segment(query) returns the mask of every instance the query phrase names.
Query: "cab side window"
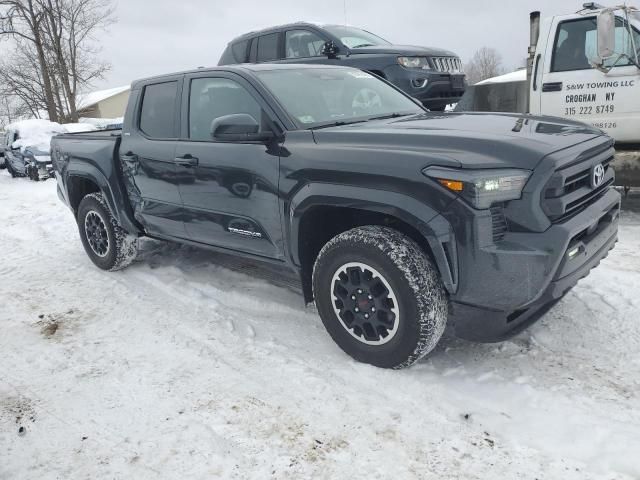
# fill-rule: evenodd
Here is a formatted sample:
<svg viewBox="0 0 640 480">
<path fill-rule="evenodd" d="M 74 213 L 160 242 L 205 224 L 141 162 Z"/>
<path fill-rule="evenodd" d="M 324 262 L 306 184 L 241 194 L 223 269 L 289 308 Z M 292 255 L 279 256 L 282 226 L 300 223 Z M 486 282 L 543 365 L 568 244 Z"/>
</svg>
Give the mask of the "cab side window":
<svg viewBox="0 0 640 480">
<path fill-rule="evenodd" d="M 177 88 L 177 81 L 148 85 L 144 89 L 140 118 L 140 130 L 151 138 L 160 139 L 176 138 L 175 127 L 176 102 Z"/>
<path fill-rule="evenodd" d="M 325 41 L 315 33 L 307 30 L 291 30 L 286 32 L 285 37 L 285 46 L 286 58 L 303 58 L 321 56 L 321 52 Z"/>
<path fill-rule="evenodd" d="M 554 48 L 552 64 L 552 72 L 558 72 L 587 69 L 591 68 L 587 54 L 586 48 L 587 38 L 587 33 L 596 30 L 596 25 L 595 18 L 592 18 L 568 21 L 560 23 L 557 33 Z"/>
<path fill-rule="evenodd" d="M 276 32 L 276 33 L 269 34 L 258 37 L 257 42 L 257 62 L 265 62 L 278 59 L 279 56 L 278 51 L 279 38 L 280 34 Z"/>
<path fill-rule="evenodd" d="M 593 67 L 590 63 L 597 55 L 597 21 L 595 16 L 583 19 L 566 21 L 559 24 L 554 47 L 551 72 L 559 72 L 589 69 Z M 625 53 L 634 59 L 632 42 L 623 20 L 618 16 L 616 20 L 615 43 L 615 52 L 620 53 Z M 624 57 L 619 59 L 617 55 L 605 61 L 605 66 L 627 66 L 632 64 L 630 60 Z M 637 46 L 640 34 L 633 28 L 634 37 Z"/>
<path fill-rule="evenodd" d="M 189 139 L 200 141 L 213 141 L 211 129 L 213 121 L 220 117 L 233 114 L 247 114 L 253 117 L 263 130 L 266 119 L 261 107 L 252 95 L 241 85 L 235 81 L 224 78 L 198 78 L 191 81 L 189 108 Z"/>
</svg>

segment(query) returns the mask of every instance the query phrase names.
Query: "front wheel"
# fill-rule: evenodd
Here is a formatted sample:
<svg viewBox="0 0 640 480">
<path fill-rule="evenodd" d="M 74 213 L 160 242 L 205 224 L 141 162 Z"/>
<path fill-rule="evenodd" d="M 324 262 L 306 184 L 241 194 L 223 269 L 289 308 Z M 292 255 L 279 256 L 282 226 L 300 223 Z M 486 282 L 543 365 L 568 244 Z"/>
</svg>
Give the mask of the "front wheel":
<svg viewBox="0 0 640 480">
<path fill-rule="evenodd" d="M 348 354 L 359 361 L 385 368 L 401 368 L 410 366 L 435 348 L 445 329 L 448 313 L 448 301 L 437 271 L 423 250 L 411 239 L 394 229 L 378 226 L 365 226 L 352 229 L 335 237 L 323 247 L 316 261 L 313 272 L 313 288 L 316 305 L 325 327 L 336 343 Z"/>
<path fill-rule="evenodd" d="M 138 244 L 137 237 L 126 232 L 117 222 L 107 204 L 102 193 L 93 193 L 84 197 L 79 205 L 77 221 L 80 235 L 85 251 L 94 264 L 103 270 L 114 271 L 121 269 L 129 265 L 136 257 Z"/>
</svg>

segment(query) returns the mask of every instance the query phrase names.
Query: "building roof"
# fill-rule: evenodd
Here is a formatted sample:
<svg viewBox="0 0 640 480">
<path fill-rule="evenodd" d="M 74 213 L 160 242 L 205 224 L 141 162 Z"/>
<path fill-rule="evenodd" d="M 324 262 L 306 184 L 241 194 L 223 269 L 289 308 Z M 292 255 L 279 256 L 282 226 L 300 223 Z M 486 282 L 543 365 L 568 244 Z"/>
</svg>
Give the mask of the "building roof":
<svg viewBox="0 0 640 480">
<path fill-rule="evenodd" d="M 116 95 L 128 91 L 131 87 L 128 85 L 94 92 L 78 96 L 77 109 L 85 109 Z"/>
</svg>

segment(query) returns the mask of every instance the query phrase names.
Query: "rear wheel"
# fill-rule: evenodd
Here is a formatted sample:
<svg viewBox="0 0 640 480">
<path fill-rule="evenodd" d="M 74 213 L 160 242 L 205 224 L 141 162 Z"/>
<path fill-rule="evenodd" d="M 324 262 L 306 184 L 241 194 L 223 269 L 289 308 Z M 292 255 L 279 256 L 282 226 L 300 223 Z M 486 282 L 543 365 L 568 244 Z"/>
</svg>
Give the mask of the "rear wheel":
<svg viewBox="0 0 640 480">
<path fill-rule="evenodd" d="M 118 270 L 127 266 L 135 259 L 137 252 L 137 237 L 126 232 L 118 223 L 112 214 L 106 202 L 102 193 L 93 193 L 84 197 L 79 205 L 77 221 L 82 243 L 88 256 L 96 266 L 102 269 L 112 271 Z"/>
<path fill-rule="evenodd" d="M 437 271 L 421 248 L 412 240 L 396 230 L 378 226 L 364 226 L 342 233 L 325 245 L 318 256 L 313 273 L 313 287 L 316 304 L 324 325 L 336 343 L 348 354 L 357 360 L 384 368 L 403 368 L 411 365 L 434 349 L 443 334 L 447 319 L 448 306 L 446 294 Z"/>
</svg>

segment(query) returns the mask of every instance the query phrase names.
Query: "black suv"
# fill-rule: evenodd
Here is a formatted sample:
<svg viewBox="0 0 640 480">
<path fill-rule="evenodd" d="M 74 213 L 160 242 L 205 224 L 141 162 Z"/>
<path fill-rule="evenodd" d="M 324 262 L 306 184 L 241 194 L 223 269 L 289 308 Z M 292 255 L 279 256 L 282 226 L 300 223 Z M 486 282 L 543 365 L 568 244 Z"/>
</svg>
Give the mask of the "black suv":
<svg viewBox="0 0 640 480">
<path fill-rule="evenodd" d="M 371 33 L 355 27 L 338 25 L 325 25 L 300 22 L 244 34 L 230 42 L 219 61 L 219 65 L 268 62 L 307 63 L 329 64 L 355 67 L 375 74 L 389 81 L 424 104 L 430 110 L 443 111 L 447 105 L 458 102 L 465 90 L 465 77 L 460 59 L 452 52 L 440 49 L 415 46 L 394 45 Z M 375 102 L 380 100 L 373 97 L 362 97 L 361 102 Z"/>
</svg>

